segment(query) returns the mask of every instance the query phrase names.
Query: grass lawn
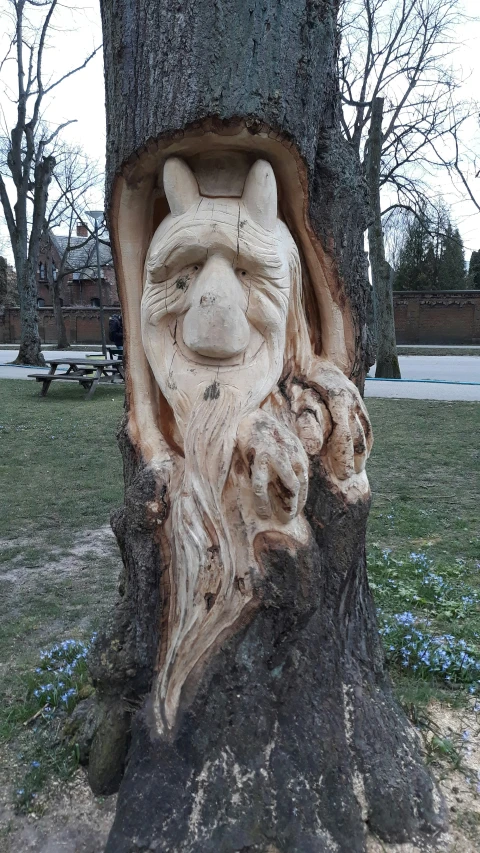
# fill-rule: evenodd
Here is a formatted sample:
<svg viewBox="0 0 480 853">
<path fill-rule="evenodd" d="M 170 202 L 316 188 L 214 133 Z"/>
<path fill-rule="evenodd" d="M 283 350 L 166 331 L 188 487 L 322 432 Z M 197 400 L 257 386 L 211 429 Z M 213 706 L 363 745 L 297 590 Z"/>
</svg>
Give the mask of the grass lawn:
<svg viewBox="0 0 480 853">
<path fill-rule="evenodd" d="M 19 804 L 27 805 L 45 776 L 54 771 L 67 776 L 74 764 L 74 755 L 49 748 L 56 715 L 47 709 L 45 727 L 22 725 L 42 707 L 70 710 L 77 692 L 88 690 L 83 650 L 113 602 L 120 560 L 108 525 L 110 512 L 122 502 L 121 460 L 114 436 L 123 410 L 123 390 L 117 387 L 99 387 L 92 401 L 85 402 L 80 388 L 57 384 L 44 399 L 33 382 L 0 380 L 0 585 L 0 690 L 4 698 L 0 708 L 0 736 L 22 752 L 15 774 Z M 479 501 L 480 469 L 480 408 L 478 404 L 369 399 L 368 403 L 376 443 L 368 469 L 374 495 L 368 534 L 369 570 L 392 674 L 405 701 L 428 699 L 433 693 L 459 696 L 458 686 L 476 692 L 480 669 L 480 560 Z M 62 663 L 52 677 L 51 661 Z M 49 657 L 40 658 L 40 652 L 53 649 Z"/>
<path fill-rule="evenodd" d="M 80 388 L 65 384 L 52 387 L 46 399 L 40 397 L 38 384 L 20 380 L 0 380 L 0 690 L 0 739 L 14 742 L 15 752 L 2 751 L 3 759 L 15 765 L 3 769 L 19 791 L 17 803 L 27 805 L 31 796 L 51 774 L 68 776 L 76 763 L 71 751 L 51 747 L 58 739 L 58 725 L 23 726 L 42 706 L 63 704 L 65 712 L 72 708 L 72 690 L 86 690 L 86 671 L 83 657 L 79 653 L 72 672 L 64 671 L 47 694 L 38 689 L 53 682 L 48 673 L 34 672 L 43 665 L 39 653 L 69 638 L 77 642 L 62 651 L 66 668 L 98 627 L 114 597 L 120 562 L 115 542 L 108 526 L 110 512 L 122 502 L 122 464 L 114 435 L 123 411 L 123 387 L 99 386 L 93 399 L 87 403 Z"/>
<path fill-rule="evenodd" d="M 112 385 L 98 387 L 93 399 L 86 402 L 82 388 L 65 383 L 53 385 L 45 399 L 39 396 L 39 384 L 22 380 L 0 380 L 0 479 L 4 499 L 0 520 L 0 537 L 11 539 L 45 533 L 52 542 L 61 542 L 72 532 L 108 524 L 109 512 L 122 500 L 121 460 L 115 441 L 115 432 L 122 413 L 123 387 Z"/>
<path fill-rule="evenodd" d="M 468 691 L 480 694 L 480 591 L 480 405 L 472 403 L 369 399 L 368 403 L 375 436 L 375 445 L 368 468 L 373 494 L 368 536 L 369 572 L 393 674 L 405 699 L 442 687 L 450 691 L 463 684 Z"/>
</svg>

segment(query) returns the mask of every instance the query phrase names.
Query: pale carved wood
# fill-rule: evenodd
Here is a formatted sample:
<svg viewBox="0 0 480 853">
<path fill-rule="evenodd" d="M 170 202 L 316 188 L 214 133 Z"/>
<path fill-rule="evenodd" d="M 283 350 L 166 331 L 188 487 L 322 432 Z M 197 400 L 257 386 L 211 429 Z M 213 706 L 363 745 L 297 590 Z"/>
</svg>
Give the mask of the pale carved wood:
<svg viewBox="0 0 480 853">
<path fill-rule="evenodd" d="M 170 407 L 175 417 L 169 434 L 153 426 L 158 453 L 149 463 L 168 477 L 173 509 L 163 528 L 170 545 L 168 605 L 153 707 L 158 733 L 166 736 L 174 729 L 185 683 L 208 659 L 209 654 L 254 605 L 262 574 L 254 554 L 257 533 L 274 530 L 290 538 L 293 546 L 308 543 L 308 530 L 302 512 L 308 494 L 308 452 L 321 456 L 325 469 L 346 500 L 357 500 L 368 496 L 368 483 L 364 469 L 372 441 L 368 416 L 357 389 L 336 367 L 314 353 L 303 308 L 301 270 L 298 250 L 278 211 L 276 178 L 271 163 L 258 158 L 245 174 L 246 160 L 231 153 L 229 158 L 203 161 L 199 174 L 203 195 L 193 171 L 182 158 L 170 157 L 163 167 L 163 184 L 170 212 L 157 228 L 147 252 L 141 308 L 142 343 L 153 379 L 162 391 L 157 408 Z M 152 419 L 156 424 L 167 423 L 166 413 L 153 409 Z M 135 385 L 137 368 L 130 352 L 130 371 Z M 308 387 L 290 383 L 301 378 Z M 222 183 L 213 184 L 220 170 Z"/>
</svg>

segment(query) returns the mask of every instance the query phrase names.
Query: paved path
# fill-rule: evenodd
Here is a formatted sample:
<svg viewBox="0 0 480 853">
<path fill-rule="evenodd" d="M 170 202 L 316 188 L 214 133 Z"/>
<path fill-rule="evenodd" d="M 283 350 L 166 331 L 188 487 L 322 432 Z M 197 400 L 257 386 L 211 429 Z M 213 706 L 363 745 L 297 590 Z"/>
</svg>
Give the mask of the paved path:
<svg viewBox="0 0 480 853">
<path fill-rule="evenodd" d="M 19 350 L 0 350 L 0 378 L 28 379 L 28 374 L 32 372 L 40 372 L 43 370 L 48 373 L 48 368 L 28 367 L 20 367 L 9 364 L 15 360 Z M 68 350 L 64 351 L 54 350 L 42 350 L 42 353 L 47 360 L 51 358 L 61 358 L 65 356 L 70 357 L 74 356 L 78 352 L 80 357 L 85 358 L 88 353 L 84 351 Z"/>
<path fill-rule="evenodd" d="M 429 356 L 399 356 L 399 362 L 403 381 L 366 380 L 365 396 L 419 399 L 480 401 L 480 356 Z M 372 367 L 368 376 L 374 376 L 376 367 Z M 420 380 L 437 380 L 437 382 L 426 382 Z M 475 384 L 454 384 L 456 383 L 477 383 Z"/>
<path fill-rule="evenodd" d="M 480 356 L 426 356 L 400 356 L 399 361 L 403 379 L 416 381 L 396 381 L 366 380 L 365 397 L 385 397 L 419 399 L 480 401 Z M 16 378 L 27 379 L 32 369 L 7 365 L 17 356 L 17 350 L 0 350 L 0 378 Z M 74 351 L 43 350 L 46 359 L 72 355 Z M 417 380 L 440 380 L 439 384 L 419 381 Z M 375 370 L 373 366 L 369 375 L 374 376 Z M 453 384 L 455 383 L 478 383 L 476 384 Z"/>
</svg>

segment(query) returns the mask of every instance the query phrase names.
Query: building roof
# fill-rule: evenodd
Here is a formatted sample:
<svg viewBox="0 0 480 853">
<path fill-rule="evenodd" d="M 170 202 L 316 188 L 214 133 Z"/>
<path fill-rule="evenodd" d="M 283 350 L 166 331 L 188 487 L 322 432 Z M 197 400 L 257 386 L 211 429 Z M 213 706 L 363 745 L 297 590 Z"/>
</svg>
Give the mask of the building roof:
<svg viewBox="0 0 480 853">
<path fill-rule="evenodd" d="M 79 236 L 58 236 L 50 232 L 50 236 L 55 247 L 60 257 L 62 257 L 69 243 L 73 248 L 68 253 L 66 264 L 66 269 L 72 271 L 84 271 L 88 275 L 92 274 L 96 276 L 96 256 L 95 241 L 94 237 L 87 238 Z M 99 242 L 99 247 L 100 263 L 101 267 L 112 266 L 113 262 L 110 247 L 103 242 Z M 100 236 L 100 241 L 108 241 L 109 237 L 108 232 L 104 229 Z"/>
</svg>

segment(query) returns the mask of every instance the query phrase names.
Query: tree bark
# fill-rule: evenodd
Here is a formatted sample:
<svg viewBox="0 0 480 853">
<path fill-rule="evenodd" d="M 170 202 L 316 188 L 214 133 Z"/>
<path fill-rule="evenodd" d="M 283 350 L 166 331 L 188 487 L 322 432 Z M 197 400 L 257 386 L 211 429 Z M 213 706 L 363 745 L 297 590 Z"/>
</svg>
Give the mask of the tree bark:
<svg viewBox="0 0 480 853">
<path fill-rule="evenodd" d="M 46 257 L 46 264 L 47 282 L 52 294 L 52 299 L 55 321 L 57 337 L 57 350 L 69 349 L 69 344 L 62 310 L 61 297 L 61 286 L 64 276 L 65 257 L 61 258 L 60 267 L 54 275 L 52 247 L 51 241 L 47 228 L 43 235 L 43 240 Z"/>
<path fill-rule="evenodd" d="M 373 218 L 368 230 L 371 269 L 374 299 L 374 308 L 377 346 L 376 377 L 400 379 L 401 375 L 396 347 L 396 342 L 392 287 L 393 271 L 386 260 L 381 214 L 380 189 L 380 172 L 382 145 L 383 98 L 375 98 L 373 102 L 368 141 L 367 166 L 367 175 L 370 197 L 370 204 Z"/>
<path fill-rule="evenodd" d="M 40 242 L 43 226 L 48 195 L 48 189 L 56 162 L 53 156 L 39 158 L 34 170 L 34 190 L 32 218 L 29 237 L 28 237 L 27 208 L 27 189 L 23 185 L 28 178 L 28 171 L 21 179 L 17 176 L 16 184 L 18 199 L 15 208 L 16 219 L 15 224 L 7 219 L 14 253 L 20 309 L 21 335 L 19 351 L 15 362 L 19 364 L 38 366 L 45 366 L 45 361 L 41 351 L 41 342 L 38 326 L 37 297 L 37 272 L 40 250 Z"/>
<path fill-rule="evenodd" d="M 356 157 L 340 135 L 335 57 L 337 4 L 327 0 L 243 3 L 238 0 L 200 0 L 180 6 L 148 0 L 140 7 L 131 0 L 104 0 L 102 5 L 107 97 L 107 176 L 109 223 L 125 328 L 127 411 L 118 436 L 124 463 L 125 503 L 111 518 L 123 558 L 118 601 L 108 627 L 98 637 L 89 662 L 98 700 L 98 723 L 90 755 L 89 778 L 95 793 L 119 792 L 117 813 L 106 849 L 109 853 L 144 851 L 296 853 L 364 853 L 369 831 L 385 840 L 399 842 L 428 837 L 443 825 L 442 805 L 420 755 L 419 742 L 394 697 L 385 667 L 366 570 L 365 531 L 369 507 L 369 492 L 350 491 L 332 473 L 332 447 L 337 439 L 344 401 L 356 399 L 356 417 L 363 418 L 360 397 L 346 376 L 362 387 L 366 369 L 368 278 L 362 237 L 366 226 L 367 192 Z M 155 228 L 168 211 L 157 183 L 168 157 L 191 158 L 220 150 L 270 162 L 278 184 L 279 210 L 298 246 L 302 263 L 302 293 L 316 369 L 307 373 L 288 358 L 272 403 L 297 423 L 308 420 L 309 484 L 304 516 L 308 536 L 301 542 L 267 526 L 253 541 L 258 572 L 249 606 L 187 678 L 175 726 L 161 734 L 155 721 L 155 685 L 172 613 L 171 537 L 172 507 L 178 498 L 166 466 L 155 450 L 156 434 L 169 434 L 169 407 L 160 399 L 158 416 L 150 418 L 159 394 L 147 364 L 140 337 L 138 301 L 141 297 L 145 256 Z M 311 440 L 323 416 L 330 425 L 324 445 Z M 370 429 L 364 419 L 364 440 L 355 450 L 364 455 Z M 230 475 L 243 471 L 241 456 L 234 455 Z M 204 397 L 207 405 L 219 396 L 214 382 Z M 215 595 L 206 596 L 207 610 L 215 606 Z M 172 437 L 169 453 L 181 456 Z"/>
<path fill-rule="evenodd" d="M 19 351 L 15 363 L 34 366 L 45 366 L 45 361 L 41 351 L 41 340 L 38 327 L 37 289 L 36 266 L 32 267 L 29 259 L 16 259 L 17 284 L 19 297 L 21 334 Z"/>
<path fill-rule="evenodd" d="M 66 350 L 70 346 L 68 338 L 62 309 L 61 296 L 61 283 L 63 279 L 57 274 L 56 278 L 53 274 L 50 261 L 50 271 L 49 276 L 51 284 L 53 304 L 57 336 L 57 350 Z"/>
<path fill-rule="evenodd" d="M 6 304 L 8 289 L 7 264 L 6 259 L 0 255 L 0 304 L 2 307 Z"/>
</svg>

